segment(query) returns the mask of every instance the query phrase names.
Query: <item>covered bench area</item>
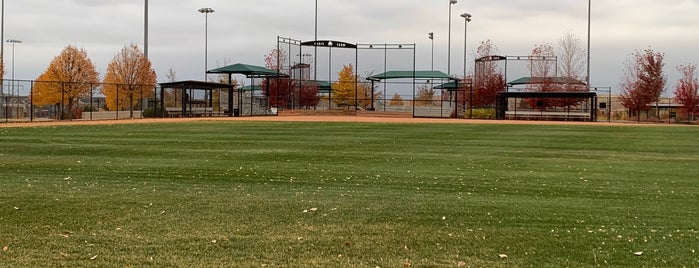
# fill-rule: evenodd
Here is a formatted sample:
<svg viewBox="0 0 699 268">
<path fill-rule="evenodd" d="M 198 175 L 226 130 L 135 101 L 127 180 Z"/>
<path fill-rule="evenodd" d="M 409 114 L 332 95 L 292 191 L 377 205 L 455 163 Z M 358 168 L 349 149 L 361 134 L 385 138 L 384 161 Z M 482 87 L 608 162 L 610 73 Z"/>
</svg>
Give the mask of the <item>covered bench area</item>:
<svg viewBox="0 0 699 268">
<path fill-rule="evenodd" d="M 375 111 L 374 91 L 376 83 L 384 82 L 384 87 L 387 87 L 385 81 L 390 80 L 404 80 L 404 83 L 399 82 L 395 83 L 396 87 L 406 89 L 410 87 L 412 90 L 412 100 L 409 101 L 413 117 L 443 118 L 450 117 L 456 117 L 462 109 L 459 109 L 459 103 L 465 100 L 459 100 L 458 90 L 462 88 L 459 84 L 459 79 L 452 77 L 441 71 L 389 71 L 371 76 L 366 79 L 371 82 L 372 95 L 370 111 Z M 431 85 L 429 89 L 438 89 L 435 85 L 450 84 L 454 85 L 452 89 L 447 89 L 449 96 L 448 100 L 442 98 L 441 94 L 433 99 L 418 100 L 418 80 L 420 85 Z M 384 96 L 385 99 L 390 96 Z"/>
<path fill-rule="evenodd" d="M 259 83 L 255 83 L 255 79 L 270 79 L 288 77 L 288 75 L 261 66 L 257 66 L 248 64 L 238 63 L 231 65 L 206 71 L 207 74 L 215 74 L 227 76 L 227 81 L 233 81 L 233 74 L 243 75 L 251 80 L 247 91 L 243 89 L 237 91 L 237 101 L 234 97 L 233 94 L 229 95 L 229 103 L 237 103 L 235 110 L 239 112 L 239 116 L 252 116 L 275 115 L 269 104 L 269 99 L 264 92 L 269 92 L 269 83 L 267 83 L 267 88 L 263 88 Z M 263 91 L 262 96 L 255 96 L 255 91 Z"/>
<path fill-rule="evenodd" d="M 233 96 L 235 90 L 234 85 L 190 80 L 191 81 L 183 81 L 164 83 L 159 84 L 161 87 L 157 110 L 160 117 L 200 117 L 205 116 L 209 117 L 214 116 L 234 116 L 233 102 L 229 102 L 225 103 L 221 101 L 224 92 L 229 96 Z M 170 92 L 174 95 L 169 98 L 174 98 L 177 105 L 166 105 L 166 92 Z M 219 89 L 221 92 L 215 99 L 214 92 Z"/>
<path fill-rule="evenodd" d="M 496 119 L 501 120 L 509 119 L 512 120 L 545 120 L 568 121 L 587 121 L 592 122 L 597 121 L 597 94 L 594 92 L 498 92 L 496 102 Z M 567 103 L 573 100 L 580 100 L 579 104 L 562 107 L 532 107 L 527 104 L 527 100 L 533 100 L 536 102 L 543 100 L 552 100 L 560 100 Z"/>
</svg>

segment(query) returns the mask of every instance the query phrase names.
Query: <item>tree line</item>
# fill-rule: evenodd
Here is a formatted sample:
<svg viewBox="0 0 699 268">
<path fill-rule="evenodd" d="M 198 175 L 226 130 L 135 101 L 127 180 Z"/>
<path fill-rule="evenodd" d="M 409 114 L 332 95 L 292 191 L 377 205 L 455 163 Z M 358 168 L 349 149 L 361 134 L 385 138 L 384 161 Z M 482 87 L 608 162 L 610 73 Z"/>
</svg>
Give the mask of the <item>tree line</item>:
<svg viewBox="0 0 699 268">
<path fill-rule="evenodd" d="M 99 74 L 94 64 L 90 59 L 85 49 L 81 49 L 71 45 L 66 46 L 59 55 L 54 58 L 44 72 L 36 79 L 32 92 L 32 101 L 34 105 L 63 107 L 63 113 L 61 117 L 67 119 L 73 119 L 80 112 L 80 108 L 76 106 L 75 99 L 89 97 L 97 87 L 106 98 L 106 105 L 109 110 L 116 110 L 123 107 L 129 107 L 133 118 L 133 108 L 142 98 L 153 97 L 156 80 L 156 72 L 151 68 L 151 63 L 137 46 L 132 44 L 124 47 L 109 63 L 104 78 L 100 81 Z"/>
<path fill-rule="evenodd" d="M 111 110 L 129 107 L 133 117 L 133 109 L 142 99 L 153 96 L 157 77 L 150 62 L 136 45 L 131 44 L 124 47 L 109 63 L 104 78 L 100 81 L 99 74 L 85 50 L 68 44 L 36 80 L 32 95 L 34 105 L 55 105 L 64 107 L 64 118 L 71 119 L 78 110 L 74 100 L 91 95 L 96 88 L 106 97 L 106 107 Z M 590 90 L 585 78 L 585 51 L 580 40 L 570 32 L 558 40 L 558 49 L 549 43 L 536 44 L 530 53 L 528 67 L 533 80 L 524 90 L 540 92 L 575 92 Z M 624 64 L 625 70 L 619 86 L 619 101 L 634 115 L 652 109 L 652 105 L 659 102 L 667 83 L 667 77 L 664 72 L 664 54 L 649 48 L 642 51 L 635 51 Z M 466 83 L 459 83 L 472 88 L 457 90 L 458 99 L 477 107 L 494 107 L 496 94 L 507 87 L 502 67 L 494 61 L 477 62 L 477 70 L 463 78 Z M 309 108 L 317 106 L 321 100 L 318 83 L 314 81 L 301 81 L 288 77 L 263 80 L 261 86 L 272 107 Z M 339 106 L 352 106 L 368 108 L 371 98 L 378 99 L 383 97 L 381 92 L 372 92 L 371 87 L 361 81 L 361 77 L 355 73 L 352 64 L 347 64 L 338 73 L 338 81 L 331 84 L 334 103 Z M 681 76 L 674 90 L 674 98 L 680 104 L 682 112 L 694 119 L 699 103 L 699 86 L 695 64 L 688 63 L 675 67 Z M 288 58 L 285 51 L 273 49 L 265 58 L 266 68 L 282 72 Z M 533 108 L 575 106 L 579 100 L 528 100 Z M 498 47 L 490 40 L 484 40 L 475 51 L 476 58 L 501 55 Z M 415 99 L 428 102 L 436 96 L 433 88 L 420 88 Z M 396 94 L 388 103 L 394 105 L 402 104 L 403 100 Z M 567 83 L 561 83 L 558 78 L 566 78 Z M 5 72 L 0 64 L 0 73 Z"/>
</svg>

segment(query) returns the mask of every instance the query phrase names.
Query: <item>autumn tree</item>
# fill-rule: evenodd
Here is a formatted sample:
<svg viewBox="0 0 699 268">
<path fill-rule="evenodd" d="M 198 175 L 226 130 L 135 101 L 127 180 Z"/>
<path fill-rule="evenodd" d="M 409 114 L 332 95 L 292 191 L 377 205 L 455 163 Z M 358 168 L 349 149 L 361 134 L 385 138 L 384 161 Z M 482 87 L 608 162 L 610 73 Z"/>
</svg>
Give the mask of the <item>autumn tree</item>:
<svg viewBox="0 0 699 268">
<path fill-rule="evenodd" d="M 154 92 L 154 87 L 156 83 L 156 75 L 151 67 L 151 63 L 136 45 L 132 44 L 123 48 L 113 59 L 108 65 L 107 73 L 103 81 L 102 93 L 106 96 L 106 102 L 109 109 L 116 110 L 123 106 L 124 103 L 128 104 L 130 113 L 130 117 L 133 117 L 133 111 L 136 102 L 145 98 L 151 97 Z"/>
<path fill-rule="evenodd" d="M 528 65 L 531 75 L 531 82 L 525 86 L 527 91 L 544 92 L 560 91 L 556 84 L 554 82 L 554 78 L 556 75 L 556 55 L 553 46 L 548 43 L 535 45 L 530 55 L 531 58 Z"/>
<path fill-rule="evenodd" d="M 530 60 L 528 65 L 531 75 L 529 83 L 525 86 L 527 91 L 540 92 L 561 92 L 563 90 L 560 84 L 556 83 L 556 55 L 553 46 L 548 43 L 543 43 L 541 44 L 535 45 L 530 55 Z M 530 98 L 526 100 L 531 107 L 540 108 L 546 108 L 554 106 L 559 106 L 558 99 L 546 98 Z"/>
<path fill-rule="evenodd" d="M 642 111 L 647 111 L 651 109 L 650 105 L 655 102 L 658 102 L 665 87 L 667 79 L 663 72 L 664 62 L 664 53 L 655 52 L 651 49 L 647 49 L 643 52 L 637 51 L 633 54 L 631 59 L 627 59 L 625 64 L 626 68 L 623 79 L 620 85 L 621 94 L 620 99 L 623 106 L 631 110 L 632 114 Z"/>
<path fill-rule="evenodd" d="M 167 106 L 174 107 L 178 106 L 179 102 L 181 99 L 178 94 L 179 90 L 180 89 L 169 89 L 171 90 L 166 90 L 163 92 L 165 105 Z M 168 82 L 175 82 L 176 80 L 176 72 L 171 66 L 166 74 L 167 83 Z"/>
<path fill-rule="evenodd" d="M 262 81 L 262 85 L 263 93 L 267 96 L 269 103 L 272 107 L 288 107 L 291 103 L 288 101 L 292 99 L 292 89 L 294 85 L 289 77 L 288 78 L 289 73 L 284 73 L 283 66 L 288 64 L 288 53 L 282 49 L 273 48 L 269 53 L 265 55 L 265 67 L 269 69 L 283 73 L 287 75 L 287 77 L 282 77 L 268 78 Z"/>
<path fill-rule="evenodd" d="M 583 78 L 585 77 L 584 72 L 585 70 L 586 56 L 582 41 L 569 31 L 562 38 L 558 39 L 558 44 L 559 76 L 564 78 L 568 82 L 560 85 L 559 89 L 564 92 L 581 92 L 588 91 L 588 87 L 587 82 L 582 83 Z M 560 99 L 556 101 L 556 105 L 563 107 L 577 105 L 584 101 L 584 99 Z"/>
<path fill-rule="evenodd" d="M 418 103 L 418 105 L 424 106 L 428 106 L 432 105 L 435 99 L 436 92 L 432 86 L 426 84 L 419 87 L 416 94 L 415 99 Z"/>
<path fill-rule="evenodd" d="M 93 63 L 88 57 L 87 52 L 83 49 L 79 49 L 73 46 L 69 45 L 56 57 L 52 61 L 44 72 L 37 78 L 32 95 L 33 101 L 35 105 L 64 105 L 65 118 L 70 119 L 74 119 L 75 99 L 89 95 L 99 82 L 99 75 Z"/>
<path fill-rule="evenodd" d="M 476 72 L 474 76 L 473 87 L 473 94 L 469 94 L 469 96 L 473 95 L 473 100 L 470 101 L 474 107 L 493 107 L 496 102 L 496 96 L 498 92 L 503 91 L 506 87 L 506 83 L 501 69 L 495 61 L 482 61 L 477 63 Z M 480 43 L 476 53 L 478 58 L 493 56 L 496 56 L 500 53 L 497 47 L 493 44 L 491 40 L 487 40 Z"/>
<path fill-rule="evenodd" d="M 677 66 L 677 69 L 680 73 L 681 77 L 675 89 L 675 99 L 681 104 L 681 111 L 687 113 L 689 121 L 693 121 L 699 104 L 699 82 L 696 75 L 696 65 L 691 64 Z"/>
<path fill-rule="evenodd" d="M 361 82 L 359 76 L 355 75 L 353 64 L 343 66 L 341 71 L 338 72 L 339 80 L 331 85 L 334 95 L 333 101 L 340 106 L 353 106 L 365 108 L 371 103 L 371 87 Z M 357 103 L 358 96 L 367 96 L 359 100 L 359 103 Z"/>
<path fill-rule="evenodd" d="M 304 81 L 299 83 L 301 85 L 299 95 L 299 104 L 300 108 L 306 108 L 306 109 L 314 107 L 319 104 L 321 99 L 318 93 L 318 87 L 319 87 L 317 83 L 313 81 Z"/>
<path fill-rule="evenodd" d="M 390 98 L 389 105 L 394 106 L 402 106 L 404 105 L 404 101 L 402 97 L 397 93 L 395 93 L 391 99 Z"/>
<path fill-rule="evenodd" d="M 569 31 L 562 38 L 558 39 L 558 54 L 557 54 L 559 61 L 559 76 L 569 78 L 572 80 L 576 80 L 581 81 L 584 76 L 586 57 L 582 41 Z M 583 85 L 570 84 L 565 85 L 563 91 L 569 92 L 574 91 L 581 91 L 587 88 Z"/>
</svg>

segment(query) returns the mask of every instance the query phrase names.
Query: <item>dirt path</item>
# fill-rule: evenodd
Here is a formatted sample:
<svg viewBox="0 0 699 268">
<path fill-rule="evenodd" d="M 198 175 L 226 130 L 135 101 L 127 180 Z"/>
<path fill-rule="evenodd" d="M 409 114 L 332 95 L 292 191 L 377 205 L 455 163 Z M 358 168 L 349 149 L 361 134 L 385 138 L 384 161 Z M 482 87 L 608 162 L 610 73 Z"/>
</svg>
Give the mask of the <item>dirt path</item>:
<svg viewBox="0 0 699 268">
<path fill-rule="evenodd" d="M 381 123 L 433 123 L 456 124 L 508 124 L 531 125 L 589 125 L 612 126 L 646 125 L 651 126 L 657 126 L 658 124 L 613 123 L 603 122 L 568 122 L 556 121 L 492 120 L 445 119 L 439 118 L 425 118 L 381 117 L 359 116 L 270 116 L 266 117 L 232 117 L 210 118 L 169 118 L 147 119 L 108 120 L 86 121 L 62 121 L 40 122 L 12 123 L 0 123 L 0 128 L 17 127 L 38 127 L 55 126 L 78 125 L 98 125 L 121 124 L 135 124 L 158 123 L 214 121 L 249 122 L 358 122 Z"/>
</svg>

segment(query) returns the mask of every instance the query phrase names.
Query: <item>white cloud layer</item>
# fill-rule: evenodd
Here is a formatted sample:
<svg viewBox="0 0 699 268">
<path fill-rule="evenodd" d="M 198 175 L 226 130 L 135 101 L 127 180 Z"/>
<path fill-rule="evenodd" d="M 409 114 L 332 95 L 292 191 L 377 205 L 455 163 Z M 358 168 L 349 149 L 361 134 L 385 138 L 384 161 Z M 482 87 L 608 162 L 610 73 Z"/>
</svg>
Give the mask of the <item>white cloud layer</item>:
<svg viewBox="0 0 699 268">
<path fill-rule="evenodd" d="M 208 16 L 209 44 L 209 67 L 213 68 L 226 62 L 264 65 L 264 55 L 276 46 L 276 36 L 281 36 L 312 41 L 314 34 L 314 0 L 219 0 L 198 1 L 175 0 L 149 0 L 149 55 L 162 82 L 168 69 L 174 68 L 178 79 L 202 79 L 204 66 L 204 15 L 196 11 L 203 6 L 217 10 Z M 4 38 L 22 40 L 15 47 L 15 74 L 18 79 L 35 79 L 68 44 L 84 48 L 103 74 L 110 59 L 124 46 L 133 43 L 142 47 L 144 43 L 144 0 L 66 0 L 56 1 L 34 0 L 6 0 L 5 5 Z M 699 62 L 695 48 L 699 45 L 699 37 L 695 33 L 699 24 L 699 0 L 624 0 L 606 1 L 594 0 L 592 4 L 591 63 L 592 85 L 617 87 L 623 73 L 623 63 L 634 51 L 650 48 L 666 54 L 666 73 L 669 77 L 668 93 L 672 92 L 677 78 L 676 65 Z M 463 73 L 464 20 L 458 15 L 466 11 L 474 16 L 468 26 L 468 55 L 472 61 L 473 52 L 481 40 L 491 39 L 504 55 L 527 55 L 536 43 L 554 43 L 569 30 L 586 43 L 588 0 L 538 0 L 526 1 L 494 0 L 486 1 L 460 0 L 452 9 L 452 74 Z M 427 32 L 435 32 L 435 68 L 447 70 L 448 0 L 357 0 L 353 1 L 319 0 L 319 39 L 334 39 L 355 43 L 415 43 L 417 69 L 430 69 L 430 42 Z M 4 43 L 6 78 L 10 71 L 11 45 Z M 403 62 L 397 59 L 390 66 L 397 69 L 411 69 L 410 60 Z M 364 64 L 382 66 L 384 60 L 374 57 L 362 57 L 362 61 L 378 61 Z"/>
</svg>

